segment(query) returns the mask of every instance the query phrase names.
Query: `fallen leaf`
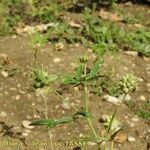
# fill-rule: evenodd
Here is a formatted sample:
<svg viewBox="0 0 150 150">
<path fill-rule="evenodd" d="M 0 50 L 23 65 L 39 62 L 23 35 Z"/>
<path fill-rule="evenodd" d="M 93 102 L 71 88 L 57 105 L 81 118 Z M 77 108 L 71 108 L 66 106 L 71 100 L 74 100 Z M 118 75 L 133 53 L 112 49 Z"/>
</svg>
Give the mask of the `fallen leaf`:
<svg viewBox="0 0 150 150">
<path fill-rule="evenodd" d="M 3 62 L 4 64 L 5 65 L 12 64 L 12 61 L 10 57 L 6 57 L 6 60 L 5 58 Z"/>
<path fill-rule="evenodd" d="M 116 14 L 106 11 L 102 9 L 101 10 L 99 13 L 99 15 L 102 19 L 109 20 L 110 20 L 114 22 L 119 22 L 123 21 L 123 18 L 120 17 Z"/>
<path fill-rule="evenodd" d="M 123 143 L 127 140 L 127 135 L 121 132 L 119 132 L 115 137 L 114 139 L 116 141 L 114 142 Z"/>
<path fill-rule="evenodd" d="M 58 42 L 55 46 L 55 50 L 59 51 L 63 49 L 64 49 L 65 46 L 64 45 L 61 41 L 59 44 Z"/>
<path fill-rule="evenodd" d="M 0 56 L 3 60 L 3 64 L 5 65 L 10 64 L 12 64 L 12 60 L 11 59 L 7 54 L 1 53 Z"/>
</svg>

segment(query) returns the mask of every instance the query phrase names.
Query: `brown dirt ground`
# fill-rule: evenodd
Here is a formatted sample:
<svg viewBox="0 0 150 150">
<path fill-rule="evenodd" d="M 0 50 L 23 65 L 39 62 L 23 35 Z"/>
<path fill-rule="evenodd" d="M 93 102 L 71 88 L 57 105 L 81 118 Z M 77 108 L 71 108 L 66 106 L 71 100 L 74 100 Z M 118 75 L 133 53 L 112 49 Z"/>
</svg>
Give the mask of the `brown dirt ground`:
<svg viewBox="0 0 150 150">
<path fill-rule="evenodd" d="M 6 78 L 0 75 L 0 111 L 4 111 L 7 113 L 7 117 L 0 117 L 0 149 L 5 150 L 49 150 L 50 146 L 33 146 L 33 142 L 37 141 L 40 142 L 49 142 L 47 130 L 43 127 L 35 127 L 28 136 L 24 137 L 20 134 L 25 130 L 22 126 L 22 120 L 34 120 L 38 118 L 44 118 L 44 113 L 43 100 L 41 96 L 37 96 L 30 85 L 31 81 L 29 76 L 30 72 L 28 66 L 33 67 L 33 57 L 32 50 L 28 47 L 26 38 L 22 37 L 18 37 L 14 39 L 10 37 L 0 38 L 0 53 L 6 53 L 12 60 L 12 64 L 4 66 L 4 69 L 10 72 L 16 67 L 19 71 L 15 74 Z M 100 133 L 102 125 L 97 121 L 101 118 L 102 114 L 112 114 L 117 109 L 117 117 L 124 125 L 123 131 L 126 135 L 135 137 L 137 141 L 133 142 L 126 141 L 122 144 L 115 143 L 115 148 L 119 150 L 147 150 L 148 143 L 150 140 L 150 136 L 147 131 L 149 128 L 149 121 L 145 119 L 139 118 L 139 122 L 135 123 L 135 127 L 130 127 L 128 122 L 135 116 L 134 111 L 124 104 L 117 106 L 102 100 L 102 97 L 90 94 L 90 111 L 93 112 L 93 118 L 94 125 Z M 144 95 L 146 99 L 150 98 L 150 93 L 149 93 L 146 85 L 150 80 L 150 75 L 146 68 L 150 68 L 150 61 L 145 61 L 140 57 L 127 56 L 121 52 L 113 55 L 108 53 L 103 60 L 105 60 L 104 67 L 108 71 L 113 69 L 115 78 L 117 74 L 122 75 L 129 72 L 134 72 L 135 75 L 143 79 L 138 86 L 138 90 L 133 94 L 131 94 L 132 99 L 136 104 L 139 108 L 144 102 L 139 100 L 140 95 Z M 48 70 L 49 73 L 54 73 L 58 75 L 66 74 L 66 72 L 72 72 L 73 70 L 72 63 L 76 63 L 77 58 L 86 52 L 90 55 L 90 60 L 94 60 L 95 56 L 90 52 L 79 46 L 75 45 L 71 45 L 60 51 L 56 51 L 49 45 L 48 45 L 38 53 L 38 60 L 39 64 L 43 64 Z M 65 125 L 61 125 L 51 130 L 53 137 L 53 142 L 59 142 L 73 139 L 81 134 L 85 135 L 89 133 L 88 127 L 85 125 L 86 121 L 80 120 L 73 124 Z M 63 110 L 57 107 L 63 102 L 60 102 L 58 97 L 54 94 L 50 94 L 47 98 L 48 102 L 48 112 L 49 118 L 58 118 L 65 115 L 72 114 L 75 110 Z M 69 97 L 69 101 L 78 106 L 82 105 L 77 100 L 82 100 L 83 96 L 82 91 L 75 90 L 72 86 L 61 93 L 65 97 Z M 54 150 L 71 150 L 73 146 L 55 146 Z M 19 146 L 2 146 L 2 142 L 9 142 L 13 143 L 16 142 Z M 61 58 L 61 62 L 57 64 L 52 61 L 57 57 Z M 83 149 L 92 150 L 90 149 L 96 150 L 96 146 L 87 146 Z M 20 95 L 20 100 L 15 99 L 16 95 Z M 57 89 L 60 86 L 55 85 Z M 6 134 L 3 136 L 2 132 Z"/>
</svg>

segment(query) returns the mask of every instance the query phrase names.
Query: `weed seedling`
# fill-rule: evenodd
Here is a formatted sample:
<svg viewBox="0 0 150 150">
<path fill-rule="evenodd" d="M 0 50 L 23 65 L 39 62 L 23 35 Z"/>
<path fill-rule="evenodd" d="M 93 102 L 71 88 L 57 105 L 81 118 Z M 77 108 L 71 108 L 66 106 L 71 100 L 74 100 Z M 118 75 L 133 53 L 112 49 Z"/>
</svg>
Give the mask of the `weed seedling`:
<svg viewBox="0 0 150 150">
<path fill-rule="evenodd" d="M 35 32 L 34 34 L 30 36 L 30 39 L 29 44 L 31 47 L 34 53 L 34 59 L 36 63 L 37 57 L 37 53 L 39 49 L 40 48 L 44 46 L 45 46 L 45 45 L 47 42 L 47 37 L 39 33 L 40 32 Z"/>
<path fill-rule="evenodd" d="M 45 117 L 47 119 L 38 120 L 31 123 L 31 125 L 42 125 L 52 128 L 56 126 L 61 124 L 70 123 L 75 121 L 80 117 L 81 117 L 87 120 L 87 122 L 92 132 L 92 140 L 94 140 L 97 144 L 100 149 L 100 144 L 104 141 L 113 141 L 113 140 L 116 135 L 120 130 L 120 129 L 112 133 L 113 123 L 115 119 L 116 111 L 113 116 L 107 120 L 107 123 L 105 123 L 106 129 L 106 134 L 104 137 L 100 137 L 100 136 L 96 131 L 94 127 L 92 122 L 91 115 L 92 115 L 89 109 L 89 95 L 88 84 L 90 81 L 94 81 L 98 76 L 99 71 L 102 65 L 102 61 L 99 61 L 95 62 L 91 68 L 92 69 L 87 68 L 87 63 L 88 59 L 87 56 L 84 56 L 79 59 L 80 61 L 80 65 L 78 66 L 74 75 L 68 75 L 63 78 L 63 83 L 66 84 L 70 84 L 76 86 L 80 85 L 83 86 L 84 94 L 84 106 L 83 106 L 79 109 L 75 109 L 74 108 L 75 112 L 73 115 L 67 116 L 63 116 L 62 118 L 56 119 L 49 119 L 46 112 Z M 50 80 L 47 73 L 42 70 L 42 73 L 41 70 L 35 72 L 35 76 L 36 76 L 35 80 L 36 86 L 37 84 L 40 88 L 46 86 L 49 81 Z M 42 93 L 45 103 L 45 107 L 47 111 L 47 109 L 46 98 L 44 94 Z"/>
<path fill-rule="evenodd" d="M 142 108 L 139 109 L 141 110 L 138 110 L 136 114 L 140 117 L 147 119 L 150 119 L 150 100 L 147 100 L 144 104 Z"/>
<path fill-rule="evenodd" d="M 48 72 L 44 71 L 43 67 L 40 69 L 34 69 L 33 73 L 34 81 L 33 86 L 36 88 L 41 88 L 48 85 L 56 80 L 57 76 L 53 75 L 49 75 Z"/>
<path fill-rule="evenodd" d="M 103 118 L 105 130 L 104 135 L 105 139 L 104 137 L 105 141 L 109 141 L 111 142 L 110 146 L 111 145 L 109 149 L 113 150 L 114 148 L 113 149 L 114 145 L 113 147 L 114 143 L 114 139 L 117 134 L 121 131 L 123 127 L 117 119 L 115 118 L 116 114 L 117 111 L 116 110 L 112 116 L 110 115 L 105 115 Z"/>
<path fill-rule="evenodd" d="M 130 91 L 133 92 L 136 90 L 137 85 L 138 81 L 137 83 L 138 80 L 137 77 L 136 77 L 132 74 L 127 74 L 123 76 L 121 80 L 120 80 L 118 84 L 119 88 L 124 94 L 123 101 L 125 99 L 127 95 Z"/>
</svg>

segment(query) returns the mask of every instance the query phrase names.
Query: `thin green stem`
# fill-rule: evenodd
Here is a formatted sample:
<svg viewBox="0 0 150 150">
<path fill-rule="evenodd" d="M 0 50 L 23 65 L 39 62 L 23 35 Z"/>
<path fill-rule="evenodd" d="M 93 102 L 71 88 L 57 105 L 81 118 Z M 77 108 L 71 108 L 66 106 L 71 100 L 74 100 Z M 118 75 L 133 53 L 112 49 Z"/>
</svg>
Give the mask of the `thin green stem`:
<svg viewBox="0 0 150 150">
<path fill-rule="evenodd" d="M 115 149 L 112 147 L 114 147 L 114 143 L 115 142 L 111 141 L 111 150 Z"/>
<path fill-rule="evenodd" d="M 127 93 L 125 93 L 124 97 L 123 95 L 122 101 L 124 101 L 127 95 Z"/>
<path fill-rule="evenodd" d="M 88 106 L 89 104 L 89 96 L 88 89 L 85 83 L 83 84 L 84 88 L 84 92 L 85 106 L 85 110 L 88 114 L 89 112 Z M 99 138 L 99 137 L 96 132 L 91 120 L 89 116 L 87 119 L 89 126 L 91 129 L 94 136 L 96 140 L 96 142 Z M 84 70 L 84 74 L 86 77 L 86 66 L 85 64 Z"/>
<path fill-rule="evenodd" d="M 38 63 L 37 62 L 37 55 L 38 49 L 33 49 L 34 53 L 34 64 Z"/>
<path fill-rule="evenodd" d="M 88 97 L 89 97 L 88 94 L 88 90 L 86 85 L 84 85 L 84 89 L 85 97 L 85 108 L 86 112 L 90 111 L 88 109 L 88 102 L 89 104 L 88 100 L 89 102 Z"/>
<path fill-rule="evenodd" d="M 45 118 L 47 121 L 48 117 L 48 114 L 47 101 L 45 96 L 41 90 L 40 91 L 40 92 L 43 98 L 44 102 L 44 107 L 45 111 L 44 112 Z M 51 145 L 50 143 L 51 149 L 52 150 L 53 150 L 53 146 L 52 135 L 49 129 L 48 130 L 48 134 L 49 138 Z"/>
<path fill-rule="evenodd" d="M 87 120 L 92 131 L 92 132 L 96 139 L 96 142 L 99 138 L 99 137 L 96 132 L 94 127 L 93 126 L 93 125 L 90 118 L 87 118 Z"/>
</svg>

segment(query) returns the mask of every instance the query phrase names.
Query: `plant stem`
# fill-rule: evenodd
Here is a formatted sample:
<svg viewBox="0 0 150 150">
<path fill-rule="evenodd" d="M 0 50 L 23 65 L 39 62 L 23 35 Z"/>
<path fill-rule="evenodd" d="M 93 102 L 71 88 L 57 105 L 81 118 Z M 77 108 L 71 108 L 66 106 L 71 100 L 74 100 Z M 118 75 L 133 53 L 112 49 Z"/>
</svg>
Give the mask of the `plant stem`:
<svg viewBox="0 0 150 150">
<path fill-rule="evenodd" d="M 34 49 L 34 64 L 36 64 L 37 60 L 37 54 L 38 50 L 36 49 Z"/>
<path fill-rule="evenodd" d="M 122 101 L 124 101 L 127 95 L 127 93 L 125 93 L 124 97 L 123 95 Z"/>
<path fill-rule="evenodd" d="M 88 104 L 89 99 L 87 86 L 85 85 L 84 85 L 85 99 L 85 109 L 87 113 L 89 113 Z M 94 136 L 95 136 L 96 140 L 99 138 L 94 128 L 90 118 L 88 116 L 87 120 L 90 127 Z"/>
<path fill-rule="evenodd" d="M 111 142 L 111 150 L 113 150 L 113 149 L 114 145 L 113 147 L 114 144 L 112 140 Z"/>
<path fill-rule="evenodd" d="M 83 83 L 84 89 L 84 94 L 85 98 L 84 96 L 85 102 L 85 110 L 88 114 L 89 112 L 88 106 L 89 104 L 89 96 L 88 89 L 85 83 Z M 87 119 L 87 120 L 90 127 L 94 136 L 95 136 L 97 142 L 97 139 L 99 139 L 99 137 L 96 132 L 94 127 L 93 126 L 92 122 L 89 116 Z M 84 74 L 86 77 L 86 66 L 85 64 L 84 70 Z"/>
<path fill-rule="evenodd" d="M 48 114 L 47 101 L 45 96 L 41 90 L 40 91 L 40 92 L 43 98 L 44 102 L 44 110 L 45 108 L 44 112 L 45 118 L 47 121 L 48 117 Z M 48 130 L 48 134 L 49 138 L 51 145 L 50 143 L 51 149 L 52 150 L 53 150 L 53 146 L 52 135 L 49 129 Z"/>
<path fill-rule="evenodd" d="M 84 85 L 84 89 L 85 97 L 85 108 L 86 112 L 90 111 L 88 109 L 88 102 L 89 104 L 88 100 L 89 102 L 88 97 L 89 97 L 88 94 L 88 90 L 86 85 Z"/>
<path fill-rule="evenodd" d="M 96 142 L 99 137 L 96 132 L 94 127 L 93 126 L 93 125 L 90 118 L 87 118 L 87 120 L 92 131 L 94 136 L 95 136 L 96 140 Z"/>
</svg>

